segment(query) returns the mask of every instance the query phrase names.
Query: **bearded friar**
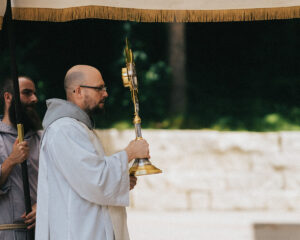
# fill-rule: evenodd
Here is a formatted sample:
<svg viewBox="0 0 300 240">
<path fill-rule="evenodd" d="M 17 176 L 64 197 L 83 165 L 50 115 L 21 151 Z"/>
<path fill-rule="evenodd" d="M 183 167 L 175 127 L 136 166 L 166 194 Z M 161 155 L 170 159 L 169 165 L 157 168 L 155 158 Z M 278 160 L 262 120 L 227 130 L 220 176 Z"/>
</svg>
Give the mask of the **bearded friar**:
<svg viewBox="0 0 300 240">
<path fill-rule="evenodd" d="M 0 99 L 3 110 L 3 115 L 0 122 L 0 207 L 1 211 L 0 218 L 0 239 L 11 240 L 27 240 L 28 231 L 35 227 L 37 188 L 38 165 L 39 153 L 39 145 L 41 133 L 41 122 L 35 109 L 35 106 L 38 100 L 36 94 L 35 84 L 32 79 L 25 77 L 18 77 L 19 83 L 21 107 L 21 115 L 25 133 L 23 142 L 19 142 L 17 138 L 17 133 L 15 111 L 15 102 L 13 92 L 13 80 L 7 79 L 1 87 Z M 22 177 L 21 162 L 27 160 L 29 182 L 32 207 L 32 212 L 25 214 L 25 207 Z"/>
</svg>

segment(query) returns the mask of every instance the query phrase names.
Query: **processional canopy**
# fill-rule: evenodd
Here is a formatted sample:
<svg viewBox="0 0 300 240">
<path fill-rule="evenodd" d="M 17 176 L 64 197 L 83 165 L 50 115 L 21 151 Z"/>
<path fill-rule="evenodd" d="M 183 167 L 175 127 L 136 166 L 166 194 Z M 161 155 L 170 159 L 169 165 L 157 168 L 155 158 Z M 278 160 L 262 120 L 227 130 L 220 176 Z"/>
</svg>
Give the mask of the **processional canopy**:
<svg viewBox="0 0 300 240">
<path fill-rule="evenodd" d="M 186 0 L 182 1 L 172 0 L 121 0 L 117 1 L 109 0 L 67 0 L 69 1 L 53 0 L 49 1 L 43 0 L 12 0 L 13 19 L 18 20 L 63 22 L 74 20 L 93 18 L 112 20 L 126 20 L 140 22 L 214 22 L 237 21 L 245 21 L 266 20 L 300 18 L 300 0 L 225 0 Z M 1 29 L 6 6 L 6 0 L 0 0 L 0 29 Z"/>
</svg>

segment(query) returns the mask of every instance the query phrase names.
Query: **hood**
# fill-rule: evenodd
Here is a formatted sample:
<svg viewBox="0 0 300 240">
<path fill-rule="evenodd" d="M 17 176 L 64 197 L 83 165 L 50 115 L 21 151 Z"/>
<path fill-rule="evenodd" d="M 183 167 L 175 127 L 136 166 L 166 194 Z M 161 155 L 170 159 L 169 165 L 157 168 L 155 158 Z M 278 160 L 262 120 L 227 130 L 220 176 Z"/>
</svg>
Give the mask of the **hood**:
<svg viewBox="0 0 300 240">
<path fill-rule="evenodd" d="M 17 136 L 17 130 L 13 127 L 2 122 L 1 118 L 0 121 L 0 133 L 3 133 L 15 135 Z"/>
<path fill-rule="evenodd" d="M 45 116 L 43 120 L 43 126 L 45 130 L 50 124 L 59 119 L 64 117 L 68 117 L 73 118 L 83 123 L 90 129 L 92 129 L 92 122 L 89 116 L 80 108 L 76 105 L 69 101 L 61 99 L 59 99 L 53 98 L 55 99 L 50 99 L 46 101 L 47 106 L 47 110 Z"/>
<path fill-rule="evenodd" d="M 2 122 L 2 118 L 0 118 L 0 133 L 5 134 L 9 134 L 14 136 L 17 137 L 18 135 L 17 129 L 12 126 L 9 125 Z M 37 133 L 30 130 L 29 130 L 26 134 L 25 132 L 24 139 L 26 139 L 30 137 L 35 134 Z"/>
</svg>

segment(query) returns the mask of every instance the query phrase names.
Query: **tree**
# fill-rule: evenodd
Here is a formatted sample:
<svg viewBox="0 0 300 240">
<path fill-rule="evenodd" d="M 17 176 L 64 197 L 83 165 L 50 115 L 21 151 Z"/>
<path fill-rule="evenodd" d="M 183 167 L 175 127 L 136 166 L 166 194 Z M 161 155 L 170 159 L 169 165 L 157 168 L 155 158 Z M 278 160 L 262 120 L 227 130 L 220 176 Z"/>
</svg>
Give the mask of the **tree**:
<svg viewBox="0 0 300 240">
<path fill-rule="evenodd" d="M 171 115 L 176 115 L 185 113 L 187 101 L 186 89 L 187 85 L 186 80 L 186 56 L 185 33 L 185 23 L 173 23 L 169 25 L 169 64 L 171 68 L 172 82 L 170 98 L 170 111 Z"/>
</svg>

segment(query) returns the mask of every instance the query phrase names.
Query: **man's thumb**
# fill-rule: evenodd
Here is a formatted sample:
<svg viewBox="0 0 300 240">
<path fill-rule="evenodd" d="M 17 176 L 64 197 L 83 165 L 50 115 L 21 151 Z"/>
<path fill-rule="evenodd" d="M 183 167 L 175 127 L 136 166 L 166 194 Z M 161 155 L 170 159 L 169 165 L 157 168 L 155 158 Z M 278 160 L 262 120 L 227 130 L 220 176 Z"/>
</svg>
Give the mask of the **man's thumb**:
<svg viewBox="0 0 300 240">
<path fill-rule="evenodd" d="M 19 139 L 17 137 L 14 143 L 14 145 L 17 145 L 19 143 Z"/>
</svg>

